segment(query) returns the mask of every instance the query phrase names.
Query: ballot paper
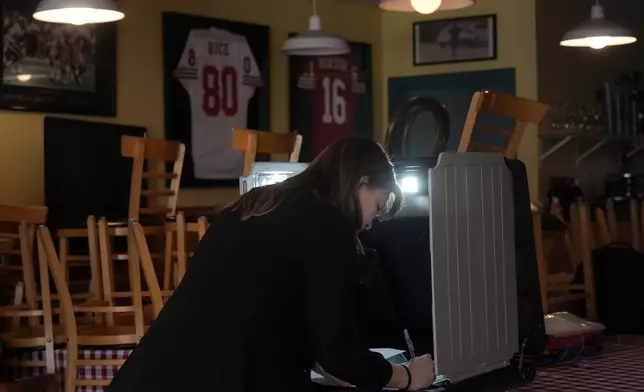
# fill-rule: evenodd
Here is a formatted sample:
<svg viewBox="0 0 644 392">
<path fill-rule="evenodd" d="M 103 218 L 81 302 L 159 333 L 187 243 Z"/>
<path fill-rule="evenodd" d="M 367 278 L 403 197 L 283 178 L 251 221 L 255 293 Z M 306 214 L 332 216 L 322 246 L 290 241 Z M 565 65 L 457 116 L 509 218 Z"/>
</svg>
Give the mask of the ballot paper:
<svg viewBox="0 0 644 392">
<path fill-rule="evenodd" d="M 339 386 L 345 388 L 354 388 L 356 387 L 335 377 L 325 372 L 317 362 L 311 372 L 311 379 L 312 381 L 322 385 L 335 386 Z M 403 364 L 408 361 L 404 354 L 404 351 L 395 349 L 383 348 L 369 349 L 373 352 L 379 353 L 391 363 L 399 364 Z M 437 392 L 446 390 L 442 386 L 450 382 L 445 377 L 438 375 L 434 383 L 435 388 L 429 389 L 433 392 Z M 396 391 L 396 388 L 384 388 L 385 391 Z"/>
</svg>

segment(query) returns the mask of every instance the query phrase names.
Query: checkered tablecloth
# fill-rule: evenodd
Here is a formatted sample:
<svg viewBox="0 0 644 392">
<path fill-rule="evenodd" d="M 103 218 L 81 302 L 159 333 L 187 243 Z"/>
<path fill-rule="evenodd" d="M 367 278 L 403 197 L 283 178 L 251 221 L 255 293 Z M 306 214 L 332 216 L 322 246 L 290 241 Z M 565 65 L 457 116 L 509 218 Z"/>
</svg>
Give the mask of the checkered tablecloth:
<svg viewBox="0 0 644 392">
<path fill-rule="evenodd" d="M 538 369 L 537 377 L 533 383 L 511 391 L 514 392 L 644 392 L 644 347 L 637 347 L 616 345 L 606 347 L 603 353 L 564 363 L 560 363 Z"/>
<path fill-rule="evenodd" d="M 78 366 L 78 378 L 84 380 L 90 380 L 109 379 L 113 378 L 120 366 Z M 126 359 L 132 351 L 132 349 L 126 349 L 120 350 L 108 349 L 106 350 L 79 350 L 79 359 L 90 360 Z M 56 372 L 61 384 L 61 391 L 64 391 L 64 384 L 63 384 L 66 365 L 67 349 L 57 349 L 55 352 L 55 362 Z M 33 351 L 24 351 L 20 350 L 13 353 L 21 360 L 26 361 L 45 361 L 45 353 L 43 350 Z M 18 378 L 31 377 L 44 374 L 45 368 L 21 368 L 13 368 L 13 377 Z M 104 388 L 101 386 L 82 386 L 77 388 L 77 392 L 103 392 Z M 11 351 L 6 354 L 11 355 Z"/>
<path fill-rule="evenodd" d="M 562 363 L 540 368 L 537 373 L 537 377 L 533 383 L 513 390 L 513 392 L 644 392 L 644 347 L 638 347 L 610 345 L 601 354 L 583 358 L 566 363 Z M 118 366 L 80 366 L 78 370 L 78 378 L 87 380 L 98 379 L 111 379 L 118 370 Z M 132 350 L 79 350 L 79 359 L 126 359 Z M 56 371 L 61 381 L 61 388 L 66 365 L 66 349 L 55 350 Z M 17 378 L 37 376 L 44 373 L 46 369 L 38 368 L 15 368 L 13 376 Z M 44 351 L 18 351 L 19 358 L 26 361 L 44 361 Z M 102 392 L 104 387 L 96 386 L 77 387 L 77 392 Z"/>
</svg>

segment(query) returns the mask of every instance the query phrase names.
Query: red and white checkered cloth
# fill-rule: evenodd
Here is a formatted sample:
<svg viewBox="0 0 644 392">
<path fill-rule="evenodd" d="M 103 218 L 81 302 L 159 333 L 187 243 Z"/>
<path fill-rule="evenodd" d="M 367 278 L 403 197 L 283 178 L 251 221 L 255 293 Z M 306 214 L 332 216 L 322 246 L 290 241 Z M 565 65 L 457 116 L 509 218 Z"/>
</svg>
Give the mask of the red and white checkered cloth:
<svg viewBox="0 0 644 392">
<path fill-rule="evenodd" d="M 538 369 L 537 377 L 533 383 L 513 390 L 512 392 L 644 392 L 644 347 L 635 347 L 615 345 L 607 346 L 603 353 L 594 356 L 582 358 L 572 362 L 556 364 Z M 118 366 L 80 366 L 78 375 L 80 379 L 90 380 L 101 379 L 111 379 L 118 370 Z M 79 359 L 126 359 L 132 350 L 79 350 Z M 66 349 L 55 350 L 56 372 L 61 380 L 61 388 L 66 365 Z M 15 378 L 30 377 L 45 373 L 45 368 L 15 368 L 14 373 Z M 26 361 L 44 361 L 44 351 L 18 351 L 19 358 Z M 103 392 L 103 386 L 83 386 L 77 388 L 77 392 Z"/>
<path fill-rule="evenodd" d="M 109 379 L 113 378 L 120 366 L 78 366 L 78 378 L 84 380 L 94 380 Z M 79 359 L 84 360 L 97 360 L 126 359 L 132 351 L 131 349 L 116 350 L 112 349 L 100 350 L 79 350 Z M 55 364 L 56 372 L 61 384 L 61 391 L 64 391 L 64 377 L 66 366 L 66 359 L 67 353 L 66 349 L 57 349 L 55 352 Z M 27 351 L 21 350 L 16 352 L 20 360 L 25 361 L 45 361 L 45 351 L 41 350 Z M 37 376 L 45 373 L 45 369 L 34 367 L 32 368 L 18 367 L 14 368 L 13 377 L 20 378 Z M 76 392 L 103 392 L 104 388 L 101 386 L 78 386 Z"/>
<path fill-rule="evenodd" d="M 514 392 L 639 392 L 644 392 L 644 347 L 636 347 L 615 345 L 606 347 L 603 353 L 592 356 L 584 357 L 572 362 L 556 364 L 538 369 L 537 376 L 533 383 L 511 391 Z"/>
</svg>

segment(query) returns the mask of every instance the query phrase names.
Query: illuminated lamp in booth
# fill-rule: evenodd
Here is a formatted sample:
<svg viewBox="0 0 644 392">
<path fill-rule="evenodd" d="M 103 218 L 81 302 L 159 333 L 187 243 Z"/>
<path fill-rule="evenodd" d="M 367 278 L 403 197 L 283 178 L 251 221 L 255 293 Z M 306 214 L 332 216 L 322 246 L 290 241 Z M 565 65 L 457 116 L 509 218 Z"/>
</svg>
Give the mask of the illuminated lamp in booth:
<svg viewBox="0 0 644 392">
<path fill-rule="evenodd" d="M 245 177 L 244 176 L 240 177 L 240 194 L 242 195 L 254 188 L 279 183 L 302 172 L 308 167 L 308 163 L 273 162 L 257 162 L 252 165 L 251 173 Z"/>
</svg>

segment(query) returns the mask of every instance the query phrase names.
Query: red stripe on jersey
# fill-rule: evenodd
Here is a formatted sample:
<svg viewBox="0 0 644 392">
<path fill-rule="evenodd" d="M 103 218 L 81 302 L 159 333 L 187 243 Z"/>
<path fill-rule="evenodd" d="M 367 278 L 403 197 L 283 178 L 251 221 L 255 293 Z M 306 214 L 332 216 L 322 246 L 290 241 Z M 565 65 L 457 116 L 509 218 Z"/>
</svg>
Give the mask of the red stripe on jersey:
<svg viewBox="0 0 644 392">
<path fill-rule="evenodd" d="M 198 71 L 196 68 L 182 67 L 178 67 L 173 73 L 176 78 L 181 79 L 189 79 L 191 80 L 198 79 Z"/>
<path fill-rule="evenodd" d="M 199 71 L 195 68 L 191 67 L 177 67 L 175 70 L 175 72 L 181 72 L 192 73 L 192 72 L 196 73 Z"/>
<path fill-rule="evenodd" d="M 263 83 L 260 77 L 248 76 L 244 76 L 243 79 L 243 84 L 248 86 L 255 87 L 262 87 Z"/>
<path fill-rule="evenodd" d="M 174 76 L 178 79 L 183 79 L 196 80 L 198 79 L 198 75 L 194 74 L 195 75 L 187 74 L 175 73 Z"/>
</svg>

